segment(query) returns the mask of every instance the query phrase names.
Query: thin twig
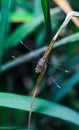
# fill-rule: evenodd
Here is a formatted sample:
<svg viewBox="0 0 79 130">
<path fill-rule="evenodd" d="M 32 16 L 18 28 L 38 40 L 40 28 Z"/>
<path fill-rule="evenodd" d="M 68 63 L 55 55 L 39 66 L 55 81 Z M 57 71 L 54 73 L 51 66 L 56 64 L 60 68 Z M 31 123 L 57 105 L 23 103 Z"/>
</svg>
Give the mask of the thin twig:
<svg viewBox="0 0 79 130">
<path fill-rule="evenodd" d="M 79 12 L 73 11 L 72 11 L 68 13 L 64 21 L 55 35 L 53 39 L 56 40 L 62 29 L 66 26 L 67 26 L 67 25 L 73 16 L 75 17 L 79 17 Z"/>
</svg>

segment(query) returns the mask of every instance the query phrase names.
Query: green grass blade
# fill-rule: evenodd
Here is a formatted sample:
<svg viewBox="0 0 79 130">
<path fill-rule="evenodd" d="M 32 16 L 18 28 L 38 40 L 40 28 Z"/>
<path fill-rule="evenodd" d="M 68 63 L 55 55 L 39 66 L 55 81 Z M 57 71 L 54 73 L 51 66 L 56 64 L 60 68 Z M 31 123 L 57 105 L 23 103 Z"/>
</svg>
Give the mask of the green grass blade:
<svg viewBox="0 0 79 130">
<path fill-rule="evenodd" d="M 26 54 L 21 57 L 15 59 L 9 62 L 8 62 L 5 64 L 1 66 L 1 72 L 3 72 L 8 70 L 12 68 L 21 64 L 23 64 L 23 63 L 28 61 L 28 58 L 27 59 L 28 55 Z M 59 45 L 55 44 L 56 45 L 58 46 L 54 46 L 55 47 L 57 47 L 61 45 L 63 45 L 75 40 L 75 41 L 78 40 L 79 36 L 78 38 L 78 33 L 76 34 L 74 34 L 59 41 L 60 44 L 57 44 Z M 34 56 L 30 57 L 29 58 L 30 59 L 35 57 L 36 56 L 36 57 L 46 50 L 47 47 L 43 47 L 40 52 L 40 49 L 37 50 L 33 52 Z M 68 63 L 67 68 L 69 66 L 70 67 L 74 67 L 72 66 L 74 62 L 75 65 L 77 61 L 78 64 L 78 60 L 79 58 L 74 59 L 77 60 L 73 62 L 73 61 L 71 58 L 72 62 L 70 60 L 70 63 Z M 67 39 L 67 40 L 64 44 L 65 39 Z M 29 55 L 31 55 L 30 52 Z M 57 43 L 59 42 L 55 42 Z M 36 53 L 37 51 L 37 54 Z M 35 54 L 36 54 L 36 55 L 35 55 Z"/>
<path fill-rule="evenodd" d="M 39 29 L 40 30 L 35 33 L 35 34 L 36 48 L 38 48 L 42 45 L 42 41 L 44 37 L 44 30 L 43 32 L 44 28 L 42 25 Z M 41 0 L 36 1 L 38 0 L 34 0 L 34 16 L 35 18 L 41 15 L 43 15 L 42 11 Z M 40 43 L 41 43 L 41 44 L 40 45 Z"/>
<path fill-rule="evenodd" d="M 75 86 L 75 83 L 76 85 L 79 81 L 79 71 L 74 74 L 73 75 L 70 79 L 68 79 L 64 86 L 62 86 L 60 90 L 57 90 L 59 91 L 55 93 L 53 99 L 55 101 L 60 101 L 68 92 L 71 88 Z"/>
<path fill-rule="evenodd" d="M 3 49 L 5 45 L 5 40 L 7 39 L 4 39 L 8 36 L 7 35 L 8 24 L 9 26 L 8 21 L 8 17 L 10 9 L 10 0 L 2 0 L 2 1 L 1 5 L 2 3 L 1 11 L 1 17 L 0 30 L 0 65 L 2 61 L 2 57 Z"/>
<path fill-rule="evenodd" d="M 14 60 L 11 61 L 6 63 L 7 64 L 5 64 L 1 66 L 1 70 L 0 71 L 3 72 L 4 72 L 12 68 L 22 64 L 26 62 L 30 61 L 34 58 L 37 58 L 38 55 L 38 58 L 40 54 L 41 55 L 46 49 L 46 47 L 42 48 L 41 48 L 37 50 L 30 52 L 32 53 L 26 54 L 24 55 L 14 59 Z M 33 54 L 34 54 L 34 55 L 33 56 Z"/>
<path fill-rule="evenodd" d="M 20 59 L 16 58 L 16 59 L 6 63 L 7 64 L 5 64 L 1 66 L 1 70 L 0 71 L 3 72 L 4 72 L 12 68 L 25 62 L 29 60 L 27 60 L 28 55 L 26 53 L 24 56 L 20 57 L 18 58 Z M 75 33 L 77 34 L 74 34 L 70 36 L 66 37 L 61 40 L 57 41 L 54 47 L 54 48 L 68 43 L 74 41 L 72 42 L 77 41 L 79 40 L 79 33 Z M 33 52 L 34 56 L 33 54 L 32 57 L 28 58 L 30 59 L 36 57 L 40 54 L 45 51 L 47 47 L 43 47 L 40 52 L 40 49 L 38 49 L 38 52 L 37 50 Z M 74 65 L 72 64 L 71 63 L 71 61 L 69 65 L 67 65 L 67 67 L 70 66 L 71 68 L 71 65 Z M 76 59 L 78 63 L 78 58 L 76 58 Z M 74 62 L 74 64 L 77 63 L 72 61 L 73 64 Z M 35 53 L 37 52 L 37 54 Z M 29 54 L 30 56 L 30 53 Z M 36 54 L 37 55 L 35 55 L 35 54 Z"/>
<path fill-rule="evenodd" d="M 17 22 L 15 23 L 19 22 L 17 23 L 22 22 L 26 22 L 33 19 L 33 14 L 27 11 L 28 12 L 22 11 L 24 12 L 20 11 L 13 11 L 12 13 L 11 11 L 10 21 L 13 22 Z"/>
<path fill-rule="evenodd" d="M 77 55 L 73 57 L 68 60 L 67 61 L 64 65 L 66 66 L 66 69 L 67 67 L 70 71 L 71 70 L 79 64 L 79 55 Z"/>
<path fill-rule="evenodd" d="M 34 16 L 36 17 L 40 15 L 41 13 L 42 15 L 42 13 L 41 1 L 40 0 L 36 1 L 38 0 L 34 0 Z"/>
<path fill-rule="evenodd" d="M 43 21 L 43 19 L 39 18 L 41 20 L 39 21 L 40 20 L 36 21 L 35 19 L 31 22 L 24 24 L 17 29 L 16 32 L 13 33 L 7 41 L 7 43 L 6 50 L 9 46 L 9 48 L 13 46 L 16 46 L 19 42 L 19 41 L 25 37 L 26 35 L 26 37 L 34 31 Z M 57 41 L 54 46 L 55 47 L 57 47 L 65 44 L 71 42 L 78 41 L 79 39 L 79 33 L 77 33 L 66 37 L 61 40 Z M 32 26 L 32 27 L 28 29 L 28 26 Z M 18 36 L 19 34 L 19 38 Z M 27 30 L 29 31 L 26 31 Z"/>
<path fill-rule="evenodd" d="M 23 1 L 19 0 L 16 0 L 15 3 L 16 5 L 20 7 L 29 11 L 32 11 L 33 10 L 33 6 L 32 3 L 26 0 L 21 0 Z"/>
<path fill-rule="evenodd" d="M 16 130 L 16 129 L 20 130 L 20 128 L 18 127 L 0 127 L 0 130 Z"/>
<path fill-rule="evenodd" d="M 48 0 L 41 0 L 42 7 L 45 21 L 47 34 L 47 40 L 49 44 L 49 40 L 50 41 L 52 36 L 50 35 L 52 34 L 51 27 L 51 20 L 50 15 L 49 2 Z"/>
<path fill-rule="evenodd" d="M 36 31 L 34 30 L 38 28 L 37 27 L 41 25 L 42 21 L 42 17 L 38 17 L 36 21 L 36 18 L 35 18 L 31 21 L 27 23 L 22 24 L 18 29 L 13 32 L 6 42 L 7 42 L 7 44 L 6 49 L 12 47 L 12 46 L 16 46 L 19 42 L 21 40 L 29 35 L 34 31 Z M 19 37 L 18 38 L 18 36 L 19 36 Z"/>
<path fill-rule="evenodd" d="M 70 123 L 72 123 L 76 125 L 79 125 L 79 113 L 77 113 L 77 112 L 73 110 L 63 106 L 56 103 L 51 102 L 43 99 L 35 98 L 34 106 L 33 108 L 33 112 L 37 112 L 38 113 L 43 114 L 57 118 L 61 119 Z M 30 105 L 32 97 L 20 95 L 15 94 L 5 93 L 1 92 L 0 95 L 0 106 L 12 108 L 17 109 L 26 110 L 24 111 L 29 111 L 30 109 Z"/>
<path fill-rule="evenodd" d="M 28 12 L 22 11 L 24 12 L 20 11 L 16 11 L 18 10 L 10 12 L 10 20 L 9 18 L 10 22 L 12 22 L 19 23 L 20 21 L 20 23 L 23 22 L 31 21 L 33 18 L 33 14 L 27 11 Z M 1 11 L 0 13 L 0 22 L 1 20 Z"/>
<path fill-rule="evenodd" d="M 54 46 L 54 47 L 58 47 L 67 43 L 72 42 L 79 41 L 79 32 L 78 32 L 74 34 L 73 34 L 62 39 L 57 41 Z"/>
<path fill-rule="evenodd" d="M 10 48 L 14 46 L 17 46 L 19 43 L 19 41 L 26 37 L 35 31 L 35 29 L 37 29 L 44 21 L 43 16 L 38 16 L 37 21 L 35 17 L 32 21 L 31 21 L 27 23 L 25 23 L 19 27 L 17 27 L 19 28 L 15 30 L 9 37 L 6 42 L 7 44 L 8 45 L 4 48 L 6 49 Z M 51 16 L 53 16 L 57 14 L 61 11 L 59 8 L 55 8 L 51 10 Z"/>
<path fill-rule="evenodd" d="M 15 127 L 0 127 L 0 130 L 29 130 L 27 128 Z M 38 129 L 34 128 L 36 129 L 31 129 L 34 130 L 40 130 Z M 42 129 L 41 128 L 41 130 L 42 130 Z"/>
</svg>

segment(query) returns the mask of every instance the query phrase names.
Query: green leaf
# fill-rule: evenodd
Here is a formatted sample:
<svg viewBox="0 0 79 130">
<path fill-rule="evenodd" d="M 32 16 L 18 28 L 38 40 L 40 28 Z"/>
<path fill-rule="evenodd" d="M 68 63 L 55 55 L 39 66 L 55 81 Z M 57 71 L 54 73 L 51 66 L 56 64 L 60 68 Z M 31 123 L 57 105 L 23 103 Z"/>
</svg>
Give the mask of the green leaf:
<svg viewBox="0 0 79 130">
<path fill-rule="evenodd" d="M 31 53 L 23 55 L 17 58 L 15 58 L 15 59 L 8 62 L 1 66 L 1 70 L 0 71 L 3 72 L 8 70 L 14 67 L 22 64 L 23 63 L 30 61 L 34 58 L 40 57 L 38 56 L 41 55 L 46 49 L 46 47 L 42 48 L 41 48 L 37 50 L 31 52 Z M 33 54 L 34 54 L 34 55 L 33 56 Z"/>
<path fill-rule="evenodd" d="M 50 11 L 49 11 L 49 3 L 48 0 L 41 0 L 41 3 L 42 3 L 43 14 L 44 14 L 45 22 L 48 23 L 48 20 L 50 21 Z M 49 18 L 49 19 L 48 19 Z"/>
<path fill-rule="evenodd" d="M 0 130 L 29 130 L 27 128 L 23 128 L 17 127 L 13 126 L 15 127 L 0 127 Z M 34 128 L 36 129 L 31 129 L 34 130 L 40 130 L 38 129 Z"/>
<path fill-rule="evenodd" d="M 35 17 L 32 21 L 31 21 L 27 23 L 22 24 L 19 28 L 18 26 L 18 29 L 15 30 L 9 37 L 10 38 L 7 38 L 6 42 L 7 44 L 5 48 L 6 49 L 10 48 L 14 46 L 17 46 L 19 43 L 19 41 L 28 36 L 32 33 L 42 24 L 44 20 L 43 21 L 43 16 L 41 15 L 37 17 L 37 21 Z M 53 16 L 57 14 L 61 11 L 59 8 L 55 8 L 51 10 L 51 16 Z"/>
<path fill-rule="evenodd" d="M 52 35 L 51 26 L 51 20 L 50 15 L 49 2 L 48 0 L 41 0 L 43 12 L 46 26 L 47 31 L 46 29 L 47 33 L 47 37 L 46 35 L 48 43 L 50 42 L 52 36 L 51 33 Z"/>
<path fill-rule="evenodd" d="M 36 31 L 34 30 L 38 28 L 37 27 L 41 25 L 42 21 L 42 17 L 41 16 L 37 18 L 37 21 L 35 17 L 32 21 L 31 21 L 27 23 L 22 24 L 19 28 L 18 26 L 18 30 L 17 28 L 10 36 L 7 40 L 7 42 L 6 40 L 7 46 L 5 48 L 7 49 L 11 47 L 16 46 L 19 42 L 21 40 L 29 35 L 34 31 Z"/>
<path fill-rule="evenodd" d="M 0 130 L 29 130 L 26 128 L 14 127 L 0 127 Z M 40 130 L 35 128 L 33 129 L 31 130 Z"/>
<path fill-rule="evenodd" d="M 73 34 L 62 39 L 57 41 L 54 46 L 55 47 L 59 47 L 60 46 L 68 43 L 71 42 L 79 41 L 79 32 L 78 32 L 74 34 Z"/>
<path fill-rule="evenodd" d="M 28 56 L 29 58 L 30 59 L 36 57 L 45 51 L 47 47 L 43 47 L 41 50 L 39 49 L 33 52 L 34 56 L 33 54 L 32 56 L 30 52 L 28 55 L 26 54 L 9 62 L 8 62 L 5 64 L 1 66 L 1 70 L 0 71 L 3 72 L 8 70 L 12 68 L 25 62 L 28 61 Z M 70 36 L 63 38 L 63 39 L 56 42 L 54 48 L 68 43 L 74 41 L 72 42 L 77 41 L 79 40 L 79 33 L 75 33 L 77 34 L 74 34 Z M 76 64 L 76 61 L 78 64 L 78 60 L 79 58 L 74 59 L 77 60 L 73 62 L 73 61 L 71 58 L 72 62 L 70 61 L 67 66 L 68 67 L 69 66 L 70 67 L 74 67 L 71 65 Z"/>
<path fill-rule="evenodd" d="M 13 130 L 18 129 L 21 130 L 17 127 L 0 127 L 0 130 Z"/>
<path fill-rule="evenodd" d="M 1 66 L 1 70 L 0 71 L 3 72 L 8 70 L 12 68 L 25 62 L 28 61 L 28 57 L 29 57 L 29 59 L 36 57 L 45 51 L 47 47 L 43 47 L 41 50 L 39 49 L 33 52 L 34 55 L 31 55 L 30 53 L 27 55 L 26 53 L 25 55 L 18 58 L 16 58 L 16 59 L 6 63 L 7 64 L 5 64 Z M 66 44 L 70 42 L 78 41 L 79 39 L 79 33 L 75 33 L 77 34 L 74 34 L 70 36 L 66 37 L 61 40 L 57 41 L 54 46 L 54 48 L 55 48 L 62 45 Z M 72 62 L 73 63 L 75 64 L 77 60 L 78 63 L 78 59 L 77 57 L 75 62 L 73 62 L 73 59 Z M 69 62 L 67 66 L 68 66 L 72 67 L 70 66 L 74 64 L 71 64 L 71 61 L 70 64 Z M 36 54 L 36 55 L 35 56 L 35 54 Z M 32 57 L 31 58 L 31 56 L 32 56 Z"/>
<path fill-rule="evenodd" d="M 5 45 L 5 37 L 6 39 L 7 35 L 8 24 L 9 26 L 8 21 L 8 17 L 10 9 L 10 0 L 2 0 L 1 14 L 1 18 L 0 29 L 0 65 L 2 61 L 2 58 L 3 48 Z M 3 47 L 3 45 L 4 45 L 4 46 Z"/>
<path fill-rule="evenodd" d="M 40 0 L 36 1 L 38 0 L 34 0 L 34 16 L 36 17 L 42 14 L 41 0 L 40 2 Z"/>
<path fill-rule="evenodd" d="M 76 125 L 79 125 L 79 113 L 73 110 L 66 107 L 53 102 L 48 101 L 43 99 L 35 98 L 35 100 L 33 108 L 33 112 L 37 112 L 38 113 L 43 114 L 57 118 L 61 119 L 70 123 L 72 123 Z M 1 92 L 0 95 L 0 106 L 12 108 L 17 109 L 26 110 L 24 111 L 29 111 L 30 109 L 30 105 L 32 98 L 33 97 L 26 96 L 15 94 L 5 93 Z"/>
<path fill-rule="evenodd" d="M 25 22 L 33 19 L 33 17 L 32 13 L 27 12 L 23 11 L 13 11 L 12 13 L 11 11 L 11 15 L 10 18 L 11 22 Z"/>
<path fill-rule="evenodd" d="M 68 62 L 65 63 L 66 69 L 67 67 L 70 71 L 71 70 L 76 66 L 79 64 L 79 55 L 77 55 L 73 57 L 66 61 Z"/>
<path fill-rule="evenodd" d="M 32 2 L 31 2 L 24 0 L 20 1 L 22 0 L 15 0 L 15 3 L 18 8 L 19 5 L 20 8 L 25 9 L 29 11 L 32 11 L 33 9 L 33 7 Z"/>
<path fill-rule="evenodd" d="M 79 71 L 76 72 L 76 73 L 71 76 L 73 77 L 69 77 L 71 78 L 67 80 L 64 86 L 60 87 L 62 88 L 60 89 L 54 94 L 53 99 L 55 101 L 60 101 L 68 92 L 71 88 L 75 86 L 75 83 L 76 85 L 79 81 Z"/>
</svg>

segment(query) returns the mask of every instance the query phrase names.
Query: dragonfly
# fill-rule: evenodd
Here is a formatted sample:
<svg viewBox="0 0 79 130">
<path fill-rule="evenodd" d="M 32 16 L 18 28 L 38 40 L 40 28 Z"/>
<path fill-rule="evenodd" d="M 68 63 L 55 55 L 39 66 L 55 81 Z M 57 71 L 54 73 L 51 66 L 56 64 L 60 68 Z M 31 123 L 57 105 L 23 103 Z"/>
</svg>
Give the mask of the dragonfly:
<svg viewBox="0 0 79 130">
<path fill-rule="evenodd" d="M 49 57 L 55 43 L 55 42 L 57 39 L 61 31 L 69 22 L 72 17 L 72 16 L 79 17 L 79 12 L 74 11 L 70 11 L 67 15 L 64 21 L 54 36 L 49 44 L 49 45 L 46 50 L 42 57 L 40 58 L 35 69 L 35 72 L 40 75 L 38 77 L 37 79 L 34 91 L 32 98 L 31 105 L 30 104 L 30 109 L 28 121 L 28 130 L 30 130 L 30 125 L 32 113 L 32 110 L 34 102 L 35 97 L 37 93 L 38 87 L 40 84 L 40 83 L 44 76 L 47 68 L 47 65 Z M 20 41 L 21 43 L 23 42 L 21 41 Z M 57 87 L 60 88 L 60 86 Z"/>
</svg>

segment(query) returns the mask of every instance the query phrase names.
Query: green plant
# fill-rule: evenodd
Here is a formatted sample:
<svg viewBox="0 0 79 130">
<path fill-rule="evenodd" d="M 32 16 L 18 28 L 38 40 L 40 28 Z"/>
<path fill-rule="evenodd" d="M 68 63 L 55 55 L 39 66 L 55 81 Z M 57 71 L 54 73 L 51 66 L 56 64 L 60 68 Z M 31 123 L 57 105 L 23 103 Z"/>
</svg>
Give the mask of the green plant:
<svg viewBox="0 0 79 130">
<path fill-rule="evenodd" d="M 57 7 L 53 8 L 54 2 L 50 12 L 49 1 L 41 0 L 37 1 L 37 0 L 32 1 L 20 0 L 3 0 L 0 2 L 1 8 L 0 13 L 1 18 L 0 27 L 0 86 L 1 90 L 0 95 L 0 129 L 26 129 L 28 118 L 28 111 L 30 111 L 30 105 L 32 97 L 25 95 L 30 95 L 30 90 L 32 93 L 32 90 L 36 81 L 36 76 L 34 71 L 35 67 L 33 63 L 29 63 L 32 59 L 42 54 L 46 49 L 48 45 L 51 38 L 60 26 L 64 18 L 63 12 Z M 75 128 L 75 130 L 79 129 L 79 111 L 79 105 L 78 96 L 79 88 L 78 90 L 79 73 L 78 69 L 79 59 L 78 49 L 79 35 L 79 29 L 70 22 L 68 26 L 62 31 L 57 42 L 55 44 L 53 52 L 53 56 L 51 53 L 50 61 L 52 65 L 51 59 L 56 55 L 56 59 L 58 63 L 70 70 L 70 75 L 62 73 L 62 72 L 52 68 L 52 72 L 50 67 L 47 71 L 47 74 L 49 70 L 49 76 L 45 75 L 45 76 L 38 90 L 38 93 L 41 99 L 35 97 L 35 101 L 33 111 L 39 113 L 39 115 L 37 114 L 32 116 L 33 120 L 34 130 L 38 128 L 39 129 L 44 129 L 45 125 L 47 124 L 46 130 L 54 128 L 55 129 L 62 127 L 62 129 L 65 129 L 64 126 L 68 129 L 72 129 L 72 123 Z M 37 51 L 31 52 L 28 53 L 20 44 L 20 40 L 24 40 L 26 44 L 29 39 L 36 44 L 32 45 L 37 48 Z M 63 82 L 59 91 L 54 84 L 50 87 L 47 81 L 48 81 L 51 74 L 56 76 L 58 75 L 57 81 L 61 80 L 65 81 Z M 76 7 L 79 3 L 71 1 L 73 6 L 76 11 Z M 12 60 L 11 56 L 12 50 L 14 52 L 16 58 Z M 50 122 L 47 116 L 55 118 L 50 118 Z M 58 126 L 55 126 L 56 123 L 59 122 Z M 45 123 L 41 123 L 43 119 Z M 18 58 L 18 51 L 20 55 Z M 43 9 L 39 8 L 39 3 L 41 8 Z M 51 121 L 53 121 L 53 126 L 51 122 Z M 44 14 L 42 14 L 42 9 Z M 30 79 L 30 84 L 28 83 Z M 21 50 L 19 49 L 21 46 Z M 29 66 L 28 68 L 28 64 L 30 64 Z M 41 5 L 42 2 L 42 7 Z M 44 24 L 45 21 L 45 26 Z M 54 65 L 54 60 L 53 63 Z"/>
</svg>

